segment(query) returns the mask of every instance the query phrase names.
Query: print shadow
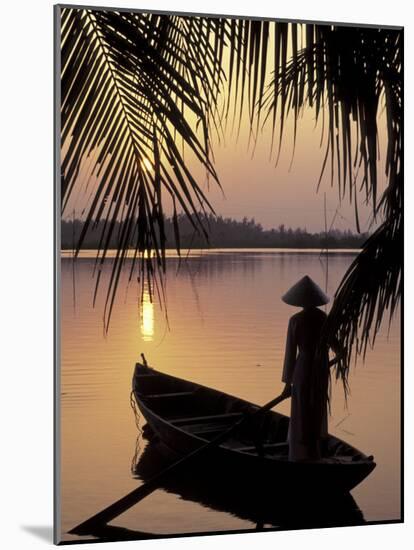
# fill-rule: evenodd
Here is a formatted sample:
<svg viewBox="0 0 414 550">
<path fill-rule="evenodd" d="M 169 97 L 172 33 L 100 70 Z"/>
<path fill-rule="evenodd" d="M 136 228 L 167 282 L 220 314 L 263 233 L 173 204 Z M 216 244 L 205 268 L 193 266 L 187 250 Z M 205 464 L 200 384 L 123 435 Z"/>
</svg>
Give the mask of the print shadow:
<svg viewBox="0 0 414 550">
<path fill-rule="evenodd" d="M 21 526 L 21 529 L 29 533 L 42 540 L 52 544 L 53 542 L 53 526 L 29 526 L 23 525 L 25 526 Z"/>
</svg>

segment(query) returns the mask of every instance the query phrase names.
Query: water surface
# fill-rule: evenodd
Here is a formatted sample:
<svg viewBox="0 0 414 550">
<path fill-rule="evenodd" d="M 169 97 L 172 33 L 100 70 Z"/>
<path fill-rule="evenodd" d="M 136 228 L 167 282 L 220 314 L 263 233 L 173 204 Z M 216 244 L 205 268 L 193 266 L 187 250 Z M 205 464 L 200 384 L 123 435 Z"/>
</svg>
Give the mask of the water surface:
<svg viewBox="0 0 414 550">
<path fill-rule="evenodd" d="M 179 267 L 174 253 L 168 258 L 167 309 L 156 301 L 151 303 L 148 292 L 144 292 L 144 303 L 140 307 L 138 282 L 127 283 L 128 268 L 121 280 L 108 334 L 103 327 L 104 291 L 111 260 L 106 264 L 102 289 L 94 309 L 92 303 L 95 283 L 92 274 L 94 260 L 87 251 L 74 264 L 66 252 L 62 258 L 62 364 L 61 375 L 62 431 L 62 535 L 65 540 L 73 538 L 65 533 L 72 527 L 136 487 L 139 482 L 131 476 L 130 466 L 135 450 L 137 430 L 129 399 L 134 365 L 143 351 L 152 366 L 167 373 L 189 379 L 263 405 L 280 392 L 283 385 L 280 380 L 288 319 L 297 310 L 281 302 L 280 296 L 303 275 L 308 274 L 326 288 L 326 261 L 321 259 L 317 251 L 266 250 L 204 251 L 193 255 Z M 330 432 L 375 457 L 377 468 L 352 494 L 367 521 L 400 519 L 400 330 L 398 313 L 388 333 L 385 323 L 373 350 L 369 350 L 364 364 L 358 363 L 350 375 L 351 395 L 346 410 L 341 383 L 334 386 Z M 256 525 L 245 517 L 185 499 L 160 489 L 111 523 L 138 531 L 161 534 L 250 529 Z M 343 252 L 329 255 L 327 291 L 332 294 L 356 252 Z M 289 414 L 289 403 L 283 403 L 277 410 Z M 144 453 L 146 442 L 141 440 L 139 453 Z"/>
</svg>

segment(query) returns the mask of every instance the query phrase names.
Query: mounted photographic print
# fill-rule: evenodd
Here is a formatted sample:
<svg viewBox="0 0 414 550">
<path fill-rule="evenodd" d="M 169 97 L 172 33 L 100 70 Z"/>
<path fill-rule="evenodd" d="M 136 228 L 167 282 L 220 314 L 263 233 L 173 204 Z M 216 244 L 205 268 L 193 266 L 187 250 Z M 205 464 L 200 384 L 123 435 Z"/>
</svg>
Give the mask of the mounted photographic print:
<svg viewBox="0 0 414 550">
<path fill-rule="evenodd" d="M 56 306 L 55 439 L 55 543 L 73 543 L 348 526 L 402 521 L 402 406 L 403 117 L 403 28 L 179 13 L 59 5 L 55 7 Z"/>
</svg>

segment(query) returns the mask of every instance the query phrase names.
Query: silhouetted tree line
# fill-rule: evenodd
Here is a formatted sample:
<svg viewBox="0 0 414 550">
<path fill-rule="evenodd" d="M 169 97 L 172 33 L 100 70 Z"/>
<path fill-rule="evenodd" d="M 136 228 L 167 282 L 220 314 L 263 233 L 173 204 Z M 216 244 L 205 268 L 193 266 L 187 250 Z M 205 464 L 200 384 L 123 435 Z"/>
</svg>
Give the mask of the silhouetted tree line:
<svg viewBox="0 0 414 550">
<path fill-rule="evenodd" d="M 341 248 L 360 248 L 368 237 L 368 233 L 356 234 L 349 230 L 343 231 L 334 228 L 325 235 L 325 232 L 311 233 L 301 228 L 292 229 L 282 224 L 276 228 L 268 230 L 263 229 L 262 225 L 246 217 L 241 221 L 228 218 L 199 215 L 209 233 L 209 241 L 207 242 L 203 234 L 197 233 L 186 215 L 177 215 L 177 222 L 180 238 L 180 247 L 185 248 L 204 248 L 208 247 L 219 248 Z M 71 249 L 76 247 L 83 224 L 81 220 L 75 219 L 75 222 L 62 220 L 61 234 L 62 249 Z M 100 241 L 104 227 L 104 221 L 101 221 L 88 231 L 82 245 L 83 249 L 95 249 L 102 245 Z M 173 218 L 165 218 L 165 231 L 167 248 L 175 248 L 175 234 Z M 108 248 L 117 248 L 120 241 L 120 224 L 116 223 L 112 230 Z M 110 227 L 105 227 L 104 243 Z M 135 242 L 131 242 L 130 246 L 135 248 Z"/>
</svg>

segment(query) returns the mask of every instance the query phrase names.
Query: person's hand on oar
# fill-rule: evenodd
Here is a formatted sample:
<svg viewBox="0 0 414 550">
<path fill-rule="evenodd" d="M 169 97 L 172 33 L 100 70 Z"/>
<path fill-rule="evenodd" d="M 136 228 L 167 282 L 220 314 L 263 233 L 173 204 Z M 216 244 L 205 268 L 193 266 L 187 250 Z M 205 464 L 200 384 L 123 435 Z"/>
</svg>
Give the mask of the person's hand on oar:
<svg viewBox="0 0 414 550">
<path fill-rule="evenodd" d="M 287 383 L 286 384 L 281 394 L 280 395 L 281 398 L 285 399 L 291 397 L 292 393 L 292 389 L 291 384 Z"/>
</svg>

